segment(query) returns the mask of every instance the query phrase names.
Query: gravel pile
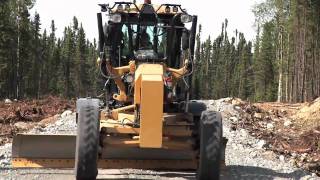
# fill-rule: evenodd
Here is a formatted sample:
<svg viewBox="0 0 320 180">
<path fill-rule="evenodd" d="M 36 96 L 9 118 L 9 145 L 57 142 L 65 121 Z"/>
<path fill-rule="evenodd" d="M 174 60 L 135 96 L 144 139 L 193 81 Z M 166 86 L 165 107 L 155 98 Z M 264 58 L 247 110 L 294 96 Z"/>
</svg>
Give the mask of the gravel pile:
<svg viewBox="0 0 320 180">
<path fill-rule="evenodd" d="M 55 124 L 50 124 L 46 127 L 45 128 L 37 127 L 33 129 L 28 133 L 31 134 L 76 134 L 76 113 L 69 110 L 67 110 L 61 114 L 59 120 L 54 123 Z"/>
<path fill-rule="evenodd" d="M 240 116 L 238 112 L 241 108 L 230 103 L 231 98 L 217 100 L 203 101 L 202 102 L 206 103 L 209 109 L 222 112 L 224 119 L 224 135 L 228 140 L 226 152 L 226 164 L 227 166 L 222 175 L 222 179 L 320 179 L 313 175 L 300 169 L 295 168 L 291 161 L 282 156 L 278 156 L 272 152 L 265 150 L 266 143 L 262 140 L 254 139 L 246 130 L 242 129 L 233 130 L 231 127 L 231 123 L 239 120 Z M 11 145 L 7 143 L 7 145 L 0 147 L 0 179 L 51 179 L 47 177 L 67 179 L 73 179 L 72 171 L 60 170 L 14 170 L 10 169 Z M 118 179 L 121 175 L 121 178 L 140 179 L 148 178 L 149 179 L 195 179 L 195 173 L 193 172 L 165 172 L 154 171 L 134 170 L 117 170 L 116 174 L 113 170 L 100 171 L 100 177 Z M 36 128 L 30 131 L 30 133 L 51 134 L 75 134 L 76 127 L 75 118 L 76 115 L 70 111 L 65 111 L 57 122 L 44 128 Z"/>
<path fill-rule="evenodd" d="M 226 164 L 229 171 L 228 178 L 235 179 L 320 179 L 315 174 L 311 174 L 295 167 L 293 160 L 287 159 L 283 156 L 278 156 L 271 151 L 265 151 L 266 142 L 252 137 L 246 130 L 242 129 L 233 130 L 231 123 L 236 122 L 240 119 L 239 113 L 240 107 L 229 103 L 233 100 L 230 98 L 224 98 L 226 99 L 202 101 L 207 104 L 209 109 L 221 112 L 224 118 L 223 122 L 224 124 L 224 135 L 228 140 L 226 151 Z"/>
<path fill-rule="evenodd" d="M 5 145 L 0 147 L 0 168 L 10 168 L 11 166 L 11 146 L 12 148 L 11 144 L 5 144 Z"/>
</svg>

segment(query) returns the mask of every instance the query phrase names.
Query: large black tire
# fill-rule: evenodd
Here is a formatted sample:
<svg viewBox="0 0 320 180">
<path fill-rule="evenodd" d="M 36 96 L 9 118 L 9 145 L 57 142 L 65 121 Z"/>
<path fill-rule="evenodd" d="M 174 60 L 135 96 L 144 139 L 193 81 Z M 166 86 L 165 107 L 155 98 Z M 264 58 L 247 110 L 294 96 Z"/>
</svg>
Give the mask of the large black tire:
<svg viewBox="0 0 320 180">
<path fill-rule="evenodd" d="M 223 131 L 222 130 L 222 117 L 220 113 L 212 111 L 203 111 L 200 121 L 200 148 L 199 163 L 197 175 L 197 179 L 202 180 L 218 180 L 220 177 L 220 173 L 221 153 L 223 141 L 222 136 Z"/>
<path fill-rule="evenodd" d="M 98 172 L 97 160 L 98 160 L 99 136 L 100 132 L 99 127 L 100 123 L 99 122 L 99 100 L 95 99 L 80 99 L 81 103 L 76 103 L 81 107 L 77 107 L 78 111 L 77 137 L 76 144 L 75 167 L 75 174 L 77 180 L 89 180 L 96 179 Z"/>
</svg>

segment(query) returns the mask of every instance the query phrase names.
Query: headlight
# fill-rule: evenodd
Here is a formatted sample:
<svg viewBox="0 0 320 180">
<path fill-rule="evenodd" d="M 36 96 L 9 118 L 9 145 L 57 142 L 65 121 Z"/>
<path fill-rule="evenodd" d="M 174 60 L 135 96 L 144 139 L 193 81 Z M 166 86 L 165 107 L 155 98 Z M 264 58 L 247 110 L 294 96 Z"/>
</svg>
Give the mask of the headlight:
<svg viewBox="0 0 320 180">
<path fill-rule="evenodd" d="M 121 21 L 121 15 L 119 14 L 112 14 L 111 16 L 110 14 L 110 19 L 108 19 L 112 22 L 116 23 L 120 23 Z"/>
<path fill-rule="evenodd" d="M 190 15 L 185 14 L 181 15 L 181 22 L 184 23 L 188 23 L 192 21 L 192 16 Z"/>
<path fill-rule="evenodd" d="M 174 6 L 173 8 L 173 12 L 177 13 L 179 10 L 177 6 Z"/>
</svg>

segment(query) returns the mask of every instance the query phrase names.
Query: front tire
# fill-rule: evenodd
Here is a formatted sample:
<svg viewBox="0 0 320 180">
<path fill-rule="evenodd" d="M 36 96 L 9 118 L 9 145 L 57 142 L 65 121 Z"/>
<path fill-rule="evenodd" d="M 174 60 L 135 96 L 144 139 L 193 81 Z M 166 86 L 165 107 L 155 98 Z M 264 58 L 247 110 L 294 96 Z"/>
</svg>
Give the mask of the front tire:
<svg viewBox="0 0 320 180">
<path fill-rule="evenodd" d="M 80 99 L 81 103 L 76 103 L 80 106 L 76 108 L 80 111 L 78 111 L 77 137 L 76 144 L 75 167 L 75 174 L 77 180 L 89 180 L 96 179 L 98 172 L 97 160 L 98 160 L 99 136 L 100 132 L 99 125 L 100 125 L 99 120 L 100 111 L 99 110 L 99 99 Z"/>
<path fill-rule="evenodd" d="M 218 180 L 220 177 L 220 173 L 221 153 L 223 141 L 222 136 L 222 117 L 219 112 L 209 111 L 204 111 L 201 116 L 200 123 L 200 150 L 199 163 L 197 175 L 197 179 L 202 180 Z"/>
</svg>

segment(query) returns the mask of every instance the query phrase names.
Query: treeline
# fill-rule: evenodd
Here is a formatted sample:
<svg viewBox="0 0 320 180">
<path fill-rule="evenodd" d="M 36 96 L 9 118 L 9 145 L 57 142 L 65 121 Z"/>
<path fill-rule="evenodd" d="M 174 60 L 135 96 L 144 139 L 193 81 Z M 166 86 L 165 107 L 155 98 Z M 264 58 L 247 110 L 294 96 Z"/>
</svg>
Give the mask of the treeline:
<svg viewBox="0 0 320 180">
<path fill-rule="evenodd" d="M 312 100 L 320 95 L 320 51 L 319 47 L 320 39 L 320 1 L 316 0 L 267 0 L 266 2 L 256 5 L 254 12 L 256 16 L 256 21 L 258 32 L 255 53 L 256 61 L 268 61 L 275 64 L 275 79 L 277 88 L 277 100 L 288 102 L 300 102 Z"/>
<path fill-rule="evenodd" d="M 221 33 L 217 38 L 212 41 L 210 36 L 206 41 L 201 43 L 201 34 L 202 26 L 199 27 L 199 32 L 197 36 L 197 42 L 195 54 L 195 63 L 196 67 L 193 78 L 193 91 L 195 99 L 215 99 L 223 97 L 240 97 L 244 99 L 252 99 L 254 94 L 254 86 L 253 61 L 251 49 L 252 49 L 252 43 L 246 40 L 243 33 L 236 31 L 233 37 L 229 37 L 227 29 L 228 25 L 228 19 L 222 25 Z"/>
<path fill-rule="evenodd" d="M 39 14 L 30 15 L 30 10 L 33 6 L 35 2 L 31 0 L 5 0 L 0 3 L 0 94 L 1 97 L 19 98 L 34 97 L 40 97 L 44 95 L 52 94 L 70 97 L 95 95 L 96 91 L 96 74 L 95 60 L 97 59 L 96 42 L 91 43 L 86 37 L 82 24 L 74 16 L 72 25 L 65 27 L 63 37 L 57 39 L 55 23 L 52 20 L 50 30 L 41 30 L 41 23 Z"/>
<path fill-rule="evenodd" d="M 201 29 L 198 35 L 198 47 L 196 51 L 196 58 L 197 68 L 194 80 L 194 86 L 195 98 L 204 98 L 208 99 L 232 96 L 253 101 L 303 102 L 312 100 L 320 95 L 320 1 L 316 0 L 265 0 L 264 2 L 255 5 L 253 9 L 256 19 L 255 28 L 256 26 L 257 34 L 254 44 L 246 41 L 241 33 L 235 33 L 234 37 L 229 38 L 226 30 L 228 22 L 223 23 L 221 35 L 212 41 L 210 37 L 204 43 L 200 42 Z"/>
<path fill-rule="evenodd" d="M 252 101 L 269 101 L 298 102 L 309 101 L 320 95 L 320 0 L 267 0 L 263 2 L 255 5 L 253 9 L 256 19 L 255 25 L 257 34 L 253 42 L 246 40 L 244 34 L 236 30 L 232 35 L 228 34 L 228 20 L 222 23 L 221 34 L 216 38 L 209 38 L 202 43 L 201 39 L 202 26 L 199 27 L 195 55 L 195 67 L 193 82 L 193 99 L 215 99 L 232 96 Z M 74 17 L 72 25 L 65 27 L 63 37 L 57 38 L 55 25 L 53 20 L 49 30 L 41 30 L 40 14 L 30 15 L 29 11 L 35 3 L 33 0 L 5 0 L 0 2 L 0 98 L 8 97 L 13 98 L 40 97 L 44 95 L 52 94 L 70 97 L 94 96 L 104 82 L 98 82 L 95 61 L 97 57 L 97 51 L 96 42 L 88 41 L 81 23 Z"/>
</svg>

